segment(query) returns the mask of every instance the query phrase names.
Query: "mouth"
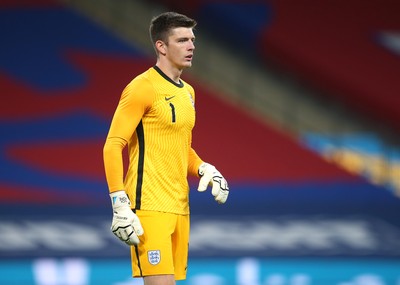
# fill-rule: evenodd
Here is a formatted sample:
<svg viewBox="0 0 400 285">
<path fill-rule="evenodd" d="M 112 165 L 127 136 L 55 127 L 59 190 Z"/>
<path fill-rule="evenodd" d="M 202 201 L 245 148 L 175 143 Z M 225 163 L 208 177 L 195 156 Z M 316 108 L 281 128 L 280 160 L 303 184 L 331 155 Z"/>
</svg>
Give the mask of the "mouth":
<svg viewBox="0 0 400 285">
<path fill-rule="evenodd" d="M 185 55 L 185 59 L 188 61 L 191 61 L 193 57 L 193 55 L 188 55 L 186 57 Z"/>
</svg>

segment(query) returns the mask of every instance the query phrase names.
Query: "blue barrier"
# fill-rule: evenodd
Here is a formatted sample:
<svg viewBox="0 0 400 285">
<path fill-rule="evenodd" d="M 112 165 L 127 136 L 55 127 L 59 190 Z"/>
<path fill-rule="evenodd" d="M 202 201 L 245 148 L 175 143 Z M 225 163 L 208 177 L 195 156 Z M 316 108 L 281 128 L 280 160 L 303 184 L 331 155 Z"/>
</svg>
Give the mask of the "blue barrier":
<svg viewBox="0 0 400 285">
<path fill-rule="evenodd" d="M 258 259 L 250 257 L 244 257 L 233 259 L 191 259 L 189 263 L 187 280 L 177 282 L 180 285 L 296 285 L 397 285 L 400 281 L 400 261 L 390 260 L 376 260 L 372 261 L 360 259 L 349 260 L 345 259 L 334 260 L 314 259 Z M 15 285 L 115 285 L 138 285 L 143 284 L 141 280 L 130 278 L 130 263 L 128 259 L 109 259 L 95 260 L 79 258 L 58 259 L 50 258 L 8 262 L 0 262 L 0 284 Z"/>
</svg>

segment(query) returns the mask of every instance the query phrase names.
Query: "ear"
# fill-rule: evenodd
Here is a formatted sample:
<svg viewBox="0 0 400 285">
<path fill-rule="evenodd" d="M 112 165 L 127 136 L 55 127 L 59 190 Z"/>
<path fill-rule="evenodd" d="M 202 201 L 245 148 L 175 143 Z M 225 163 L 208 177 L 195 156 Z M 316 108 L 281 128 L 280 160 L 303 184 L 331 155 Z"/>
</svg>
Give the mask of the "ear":
<svg viewBox="0 0 400 285">
<path fill-rule="evenodd" d="M 163 41 L 159 40 L 157 42 L 156 40 L 155 46 L 157 50 L 159 53 L 160 54 L 161 54 L 165 56 L 166 54 L 166 45 Z"/>
</svg>

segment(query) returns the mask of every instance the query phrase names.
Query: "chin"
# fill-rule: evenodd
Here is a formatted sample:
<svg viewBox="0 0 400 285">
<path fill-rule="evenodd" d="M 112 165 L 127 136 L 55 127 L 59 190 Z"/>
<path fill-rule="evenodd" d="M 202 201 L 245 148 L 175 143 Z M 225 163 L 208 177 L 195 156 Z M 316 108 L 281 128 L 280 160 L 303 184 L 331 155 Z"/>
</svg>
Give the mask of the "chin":
<svg viewBox="0 0 400 285">
<path fill-rule="evenodd" d="M 185 62 L 187 63 L 183 64 L 183 68 L 187 68 L 192 66 L 192 62 Z"/>
<path fill-rule="evenodd" d="M 186 62 L 176 67 L 181 70 L 188 68 L 189 68 L 193 65 L 192 64 L 191 62 Z"/>
</svg>

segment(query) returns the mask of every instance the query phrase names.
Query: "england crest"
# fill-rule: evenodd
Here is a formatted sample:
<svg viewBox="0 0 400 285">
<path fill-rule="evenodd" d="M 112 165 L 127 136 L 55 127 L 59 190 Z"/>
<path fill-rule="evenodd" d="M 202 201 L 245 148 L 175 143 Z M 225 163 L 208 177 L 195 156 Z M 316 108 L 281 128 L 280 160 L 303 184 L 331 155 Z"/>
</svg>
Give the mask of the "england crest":
<svg viewBox="0 0 400 285">
<path fill-rule="evenodd" d="M 195 102 L 194 104 L 193 96 L 189 93 L 187 94 L 189 95 L 193 108 L 195 108 Z"/>
<path fill-rule="evenodd" d="M 159 263 L 161 259 L 161 257 L 160 250 L 152 250 L 148 251 L 148 260 L 150 264 L 155 265 L 159 264 Z"/>
</svg>

